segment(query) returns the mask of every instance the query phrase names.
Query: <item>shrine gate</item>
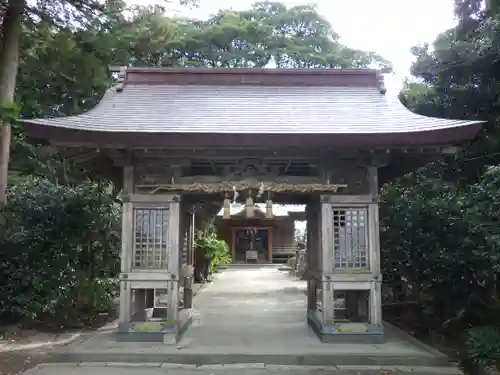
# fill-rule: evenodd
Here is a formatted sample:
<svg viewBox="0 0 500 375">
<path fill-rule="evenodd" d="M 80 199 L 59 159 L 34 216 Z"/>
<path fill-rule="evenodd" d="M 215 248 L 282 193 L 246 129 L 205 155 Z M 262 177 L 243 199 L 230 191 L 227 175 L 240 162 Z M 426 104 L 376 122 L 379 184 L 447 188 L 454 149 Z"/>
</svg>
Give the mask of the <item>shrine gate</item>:
<svg viewBox="0 0 500 375">
<path fill-rule="evenodd" d="M 228 200 L 239 199 L 251 212 L 254 203 L 306 204 L 307 234 L 307 308 L 304 317 L 323 341 L 380 341 L 384 339 L 382 319 L 379 229 L 379 186 L 424 164 L 455 152 L 461 142 L 472 139 L 482 127 L 481 122 L 432 118 L 414 114 L 386 93 L 381 75 L 377 70 L 313 69 L 260 69 L 122 68 L 116 85 L 109 89 L 97 106 L 84 114 L 66 117 L 22 120 L 29 138 L 45 142 L 56 151 L 98 172 L 105 173 L 123 188 L 123 221 L 120 290 L 120 339 L 125 340 L 165 340 L 170 334 L 176 338 L 189 323 L 189 296 L 193 257 L 193 232 L 202 218 L 215 215 Z"/>
</svg>

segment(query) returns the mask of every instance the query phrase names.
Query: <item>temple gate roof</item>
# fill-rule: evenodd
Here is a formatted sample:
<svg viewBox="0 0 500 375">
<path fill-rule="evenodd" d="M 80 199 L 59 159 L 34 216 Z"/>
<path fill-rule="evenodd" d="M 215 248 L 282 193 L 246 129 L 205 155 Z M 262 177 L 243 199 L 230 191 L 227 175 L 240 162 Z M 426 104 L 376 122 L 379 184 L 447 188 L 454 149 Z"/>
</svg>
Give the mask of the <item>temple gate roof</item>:
<svg viewBox="0 0 500 375">
<path fill-rule="evenodd" d="M 266 69 L 142 68 L 127 68 L 122 71 L 118 84 L 110 88 L 96 107 L 81 115 L 55 118 L 22 119 L 28 137 L 60 143 L 70 143 L 83 146 L 142 147 L 167 147 L 235 145 L 252 146 L 260 139 L 286 146 L 308 145 L 329 147 L 335 145 L 369 147 L 383 147 L 437 144 L 454 144 L 473 138 L 481 128 L 483 122 L 434 118 L 415 114 L 401 104 L 396 96 L 387 95 L 379 71 L 367 69 Z"/>
</svg>

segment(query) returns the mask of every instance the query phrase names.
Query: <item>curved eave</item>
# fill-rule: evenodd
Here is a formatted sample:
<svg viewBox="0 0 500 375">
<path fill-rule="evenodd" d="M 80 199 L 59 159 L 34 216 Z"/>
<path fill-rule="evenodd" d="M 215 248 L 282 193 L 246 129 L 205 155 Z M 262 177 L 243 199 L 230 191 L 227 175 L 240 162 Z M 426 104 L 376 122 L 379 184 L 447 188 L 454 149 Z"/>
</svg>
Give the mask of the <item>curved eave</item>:
<svg viewBox="0 0 500 375">
<path fill-rule="evenodd" d="M 382 147 L 396 147 L 451 144 L 456 145 L 474 138 L 483 126 L 484 122 L 478 121 L 464 122 L 457 126 L 433 130 L 393 133 L 332 133 L 328 134 L 316 133 L 293 133 L 289 134 L 273 133 L 151 133 L 92 131 L 57 127 L 41 124 L 35 120 L 23 120 L 25 132 L 28 137 L 36 141 L 47 141 L 54 144 L 65 144 L 83 147 L 135 148 L 148 147 L 155 148 L 228 146 L 251 147 L 268 145 L 278 147 L 329 147 L 333 146 Z"/>
</svg>

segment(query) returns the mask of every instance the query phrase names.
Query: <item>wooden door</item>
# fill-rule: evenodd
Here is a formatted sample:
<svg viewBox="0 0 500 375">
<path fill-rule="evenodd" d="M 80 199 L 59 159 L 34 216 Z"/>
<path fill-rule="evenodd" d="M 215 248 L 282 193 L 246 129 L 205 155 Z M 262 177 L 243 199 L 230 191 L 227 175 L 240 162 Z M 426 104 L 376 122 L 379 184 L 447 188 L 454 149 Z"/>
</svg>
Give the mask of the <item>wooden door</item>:
<svg viewBox="0 0 500 375">
<path fill-rule="evenodd" d="M 245 245 L 250 250 L 257 250 L 260 254 L 264 254 L 268 262 L 272 262 L 272 228 L 266 227 L 233 227 L 232 229 L 231 250 L 233 262 L 240 261 L 244 261 L 244 251 L 246 250 Z M 250 235 L 254 237 L 250 241 L 248 237 Z M 256 248 L 251 248 L 253 246 Z"/>
</svg>

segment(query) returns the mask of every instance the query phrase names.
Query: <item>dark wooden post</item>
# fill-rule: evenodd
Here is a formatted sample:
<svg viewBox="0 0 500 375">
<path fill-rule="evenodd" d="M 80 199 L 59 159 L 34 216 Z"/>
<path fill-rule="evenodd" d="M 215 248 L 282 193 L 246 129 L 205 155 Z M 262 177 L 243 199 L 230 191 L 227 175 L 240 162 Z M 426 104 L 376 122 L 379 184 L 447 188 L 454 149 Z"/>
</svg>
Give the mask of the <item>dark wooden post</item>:
<svg viewBox="0 0 500 375">
<path fill-rule="evenodd" d="M 193 208 L 189 211 L 187 227 L 187 237 L 188 235 L 187 241 L 188 251 L 187 264 L 193 266 L 194 270 L 194 245 L 195 223 L 195 209 Z M 193 300 L 193 274 L 184 278 L 184 308 L 187 309 L 192 308 Z"/>
</svg>

